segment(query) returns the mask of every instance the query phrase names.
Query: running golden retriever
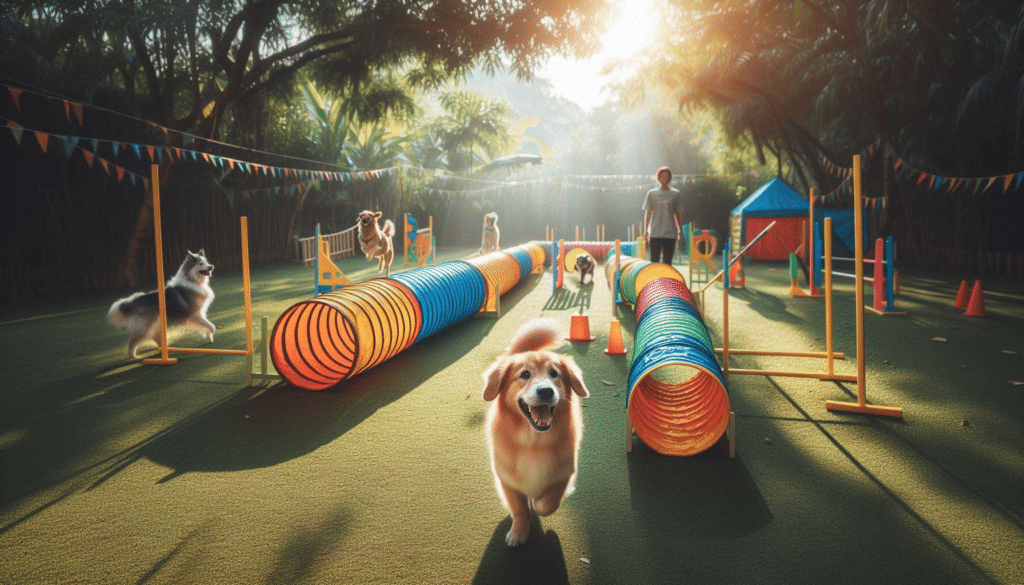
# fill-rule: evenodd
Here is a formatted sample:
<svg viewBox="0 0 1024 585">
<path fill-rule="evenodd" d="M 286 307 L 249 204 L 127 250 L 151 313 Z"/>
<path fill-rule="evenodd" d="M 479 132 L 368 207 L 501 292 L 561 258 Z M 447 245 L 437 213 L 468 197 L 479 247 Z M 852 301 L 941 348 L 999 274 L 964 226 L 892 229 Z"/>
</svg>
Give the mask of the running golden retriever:
<svg viewBox="0 0 1024 585">
<path fill-rule="evenodd" d="M 527 542 L 530 530 L 531 508 L 540 516 L 548 516 L 558 509 L 563 498 L 573 492 L 577 468 L 577 457 L 583 429 L 580 398 L 590 396 L 580 369 L 571 357 L 544 350 L 560 343 L 560 329 L 554 321 L 539 319 L 524 324 L 515 335 L 507 352 L 497 358 L 484 374 L 484 400 L 491 402 L 486 421 L 486 433 L 497 490 L 513 521 L 505 540 L 510 548 Z"/>
</svg>

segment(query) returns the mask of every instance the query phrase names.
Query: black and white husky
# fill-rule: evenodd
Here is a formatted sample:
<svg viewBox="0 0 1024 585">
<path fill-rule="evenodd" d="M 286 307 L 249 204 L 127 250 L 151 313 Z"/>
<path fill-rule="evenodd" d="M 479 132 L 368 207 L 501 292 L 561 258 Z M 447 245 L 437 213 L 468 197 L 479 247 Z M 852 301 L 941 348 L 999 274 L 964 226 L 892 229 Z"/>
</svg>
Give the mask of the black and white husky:
<svg viewBox="0 0 1024 585">
<path fill-rule="evenodd" d="M 205 330 L 207 340 L 213 341 L 216 326 L 207 319 L 207 311 L 215 296 L 209 282 L 214 266 L 208 262 L 203 248 L 197 254 L 189 251 L 177 272 L 167 283 L 165 289 L 165 300 L 168 326 L 185 325 Z M 127 331 L 129 335 L 128 352 L 131 359 L 136 359 L 139 345 L 150 339 L 159 345 L 159 318 L 158 291 L 145 293 L 139 292 L 115 302 L 108 311 L 107 320 L 113 325 Z"/>
</svg>

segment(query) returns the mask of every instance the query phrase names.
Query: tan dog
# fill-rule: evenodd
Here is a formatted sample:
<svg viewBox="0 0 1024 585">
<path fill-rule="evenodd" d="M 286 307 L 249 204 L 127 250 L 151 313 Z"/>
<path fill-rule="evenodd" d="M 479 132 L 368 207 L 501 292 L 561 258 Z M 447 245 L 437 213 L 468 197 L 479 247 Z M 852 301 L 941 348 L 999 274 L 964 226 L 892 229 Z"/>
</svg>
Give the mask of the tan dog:
<svg viewBox="0 0 1024 585">
<path fill-rule="evenodd" d="M 484 254 L 500 250 L 500 231 L 497 225 L 498 221 L 498 214 L 491 212 L 485 215 L 483 220 L 482 241 L 481 247 L 479 253 Z"/>
<path fill-rule="evenodd" d="M 579 399 L 589 395 L 580 370 L 572 357 L 543 350 L 559 343 L 562 336 L 556 323 L 550 320 L 534 320 L 525 324 L 517 331 L 506 354 L 499 356 L 483 375 L 485 401 L 491 401 L 486 421 L 486 434 L 498 493 L 512 517 L 512 526 L 505 538 L 507 546 L 514 547 L 526 542 L 530 530 L 531 508 L 540 516 L 547 516 L 557 510 L 563 498 L 573 492 L 577 468 L 577 457 L 582 434 L 582 417 Z"/>
<path fill-rule="evenodd" d="M 595 263 L 592 257 L 586 253 L 577 254 L 575 261 L 575 269 L 578 271 L 581 285 L 586 283 L 586 276 L 590 275 L 590 282 L 593 283 L 593 275 Z"/>
<path fill-rule="evenodd" d="M 358 221 L 360 249 L 366 256 L 366 261 L 378 258 L 378 272 L 382 272 L 389 276 L 391 263 L 394 257 L 393 236 L 395 232 L 394 223 L 390 220 L 385 220 L 383 230 L 378 227 L 377 220 L 382 216 L 382 212 L 374 212 L 365 209 L 358 215 Z"/>
</svg>

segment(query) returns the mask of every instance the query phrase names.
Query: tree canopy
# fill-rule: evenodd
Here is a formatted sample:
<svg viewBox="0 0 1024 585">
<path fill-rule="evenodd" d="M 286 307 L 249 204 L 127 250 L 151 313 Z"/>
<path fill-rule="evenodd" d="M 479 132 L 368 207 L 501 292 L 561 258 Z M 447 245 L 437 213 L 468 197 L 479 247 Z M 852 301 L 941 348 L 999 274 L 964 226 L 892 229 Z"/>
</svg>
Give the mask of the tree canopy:
<svg viewBox="0 0 1024 585">
<path fill-rule="evenodd" d="M 6 75 L 45 87 L 62 87 L 66 96 L 90 96 L 103 91 L 122 108 L 170 128 L 193 131 L 206 138 L 215 138 L 228 109 L 268 90 L 289 86 L 300 72 L 310 70 L 315 81 L 355 97 L 374 72 L 388 66 L 401 66 L 408 81 L 414 85 L 434 84 L 479 66 L 489 69 L 506 66 L 527 78 L 541 59 L 552 53 L 585 54 L 593 48 L 604 3 L 598 0 L 576 2 L 509 0 L 486 2 L 387 0 L 334 0 L 189 0 L 175 3 L 158 0 L 85 0 L 66 2 L 40 0 L 15 4 L 4 9 Z M 361 103 L 369 109 L 387 107 L 380 96 Z"/>
</svg>

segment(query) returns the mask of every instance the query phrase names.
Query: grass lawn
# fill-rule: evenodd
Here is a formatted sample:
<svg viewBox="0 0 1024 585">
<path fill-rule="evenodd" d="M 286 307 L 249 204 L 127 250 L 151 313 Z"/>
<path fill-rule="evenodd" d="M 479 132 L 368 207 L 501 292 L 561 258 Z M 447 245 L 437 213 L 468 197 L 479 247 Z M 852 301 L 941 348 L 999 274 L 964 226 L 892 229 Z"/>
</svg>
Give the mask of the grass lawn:
<svg viewBox="0 0 1024 585">
<path fill-rule="evenodd" d="M 280 384 L 248 386 L 245 357 L 182 354 L 174 367 L 126 362 L 126 336 L 104 323 L 106 309 L 120 294 L 19 303 L 0 308 L 0 363 L 5 374 L 0 397 L 0 583 L 638 583 L 807 583 L 1024 583 L 1024 387 L 1010 382 L 1024 382 L 1024 295 L 1019 284 L 985 283 L 986 318 L 969 318 L 951 306 L 960 280 L 958 275 L 902 274 L 899 307 L 907 317 L 866 316 L 867 400 L 904 409 L 903 420 L 828 412 L 825 400 L 855 400 L 855 384 L 786 377 L 732 376 L 729 397 L 737 417 L 737 457 L 729 460 L 724 442 L 690 459 L 660 456 L 635 438 L 634 451 L 626 455 L 625 386 L 631 356 L 604 355 L 613 306 L 599 266 L 595 285 L 581 287 L 571 274 L 561 295 L 552 296 L 551 275 L 531 276 L 502 298 L 500 318 L 475 317 L 443 330 L 392 359 L 326 391 L 311 392 Z M 483 435 L 482 373 L 524 320 L 547 315 L 566 324 L 582 307 L 598 340 L 561 347 L 581 364 L 592 396 L 584 401 L 585 427 L 577 489 L 554 515 L 535 522 L 529 543 L 511 551 L 502 541 L 511 522 L 496 496 Z M 789 298 L 787 265 L 760 262 L 747 267 L 747 289 L 732 292 L 729 307 L 731 348 L 822 351 L 825 336 L 823 300 Z M 253 268 L 254 315 L 275 318 L 291 305 L 313 295 L 312 269 L 291 265 Z M 214 348 L 244 348 L 241 281 L 238 274 L 215 274 L 211 320 L 219 326 Z M 835 321 L 838 373 L 856 373 L 852 282 L 836 281 Z M 732 367 L 820 372 L 822 361 L 732 355 Z M 705 296 L 704 316 L 715 344 L 722 344 L 722 292 L 715 286 Z M 338 263 L 356 282 L 376 275 L 371 264 L 355 257 Z M 628 306 L 615 307 L 629 350 L 636 321 Z M 202 345 L 199 336 L 184 336 L 175 345 Z M 465 256 L 466 250 L 448 250 L 441 260 Z"/>
</svg>

